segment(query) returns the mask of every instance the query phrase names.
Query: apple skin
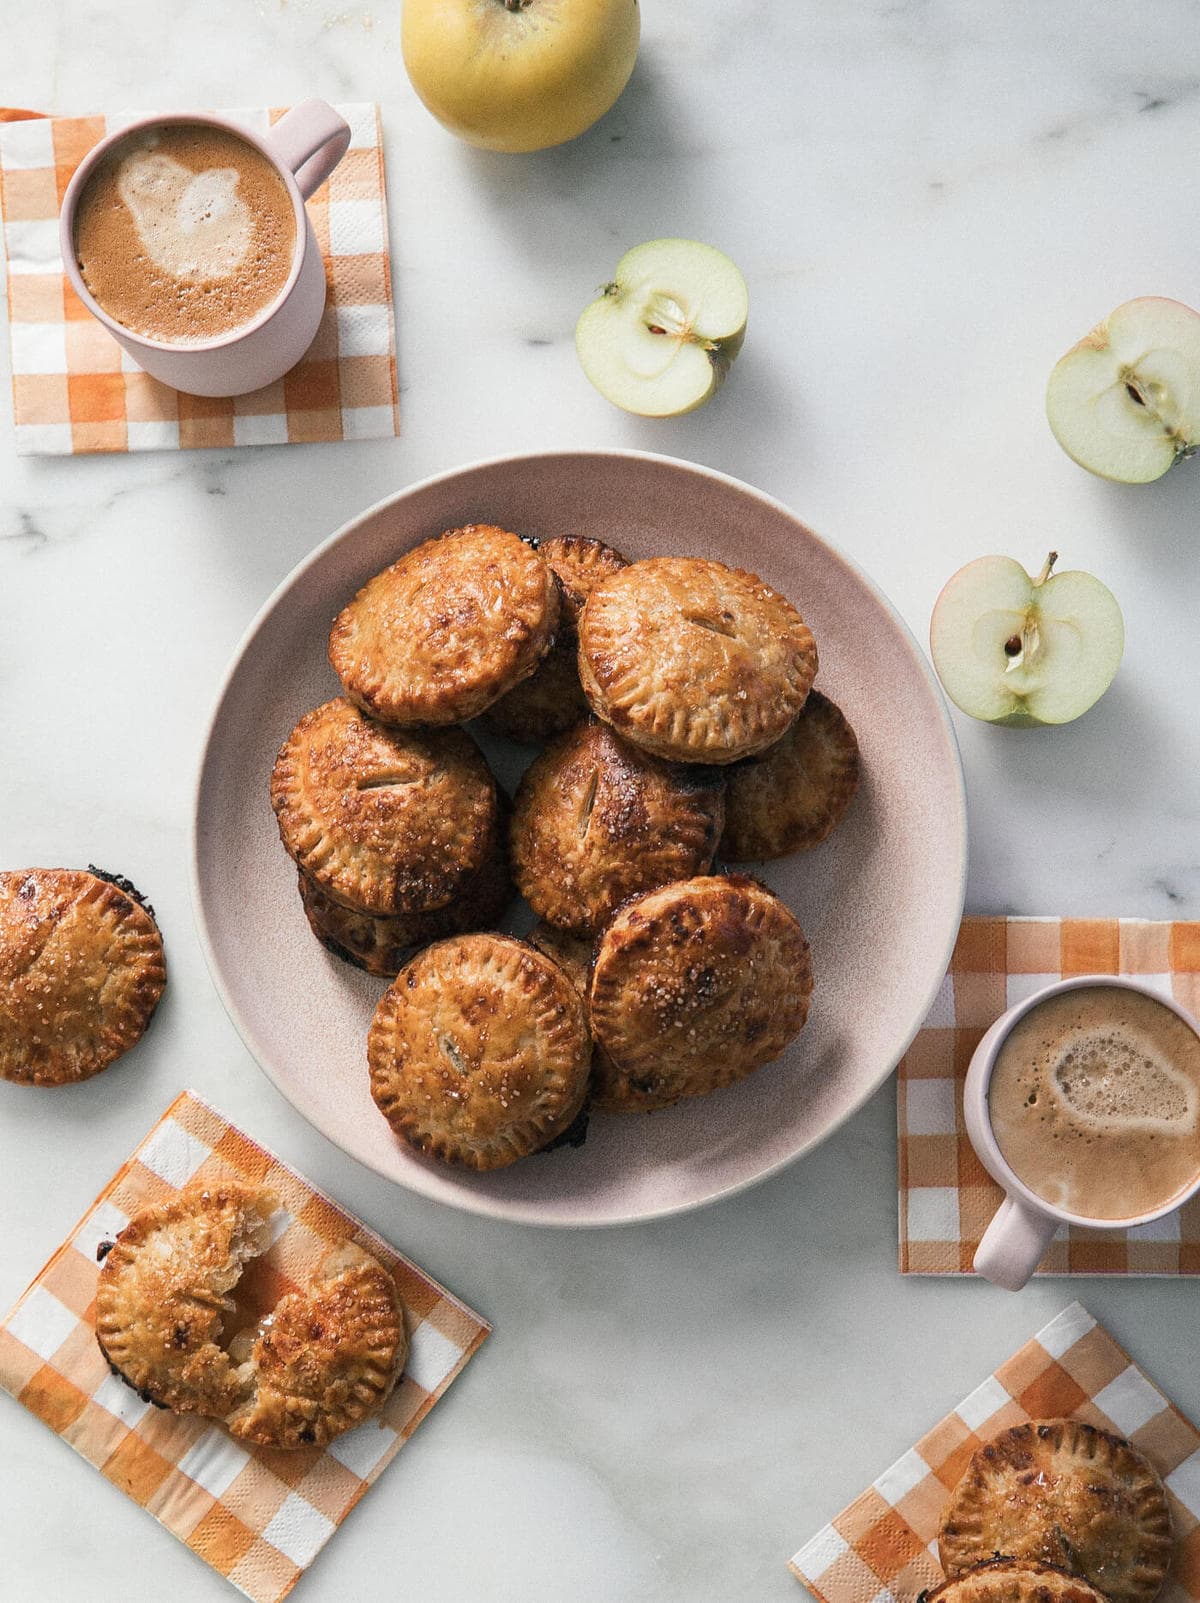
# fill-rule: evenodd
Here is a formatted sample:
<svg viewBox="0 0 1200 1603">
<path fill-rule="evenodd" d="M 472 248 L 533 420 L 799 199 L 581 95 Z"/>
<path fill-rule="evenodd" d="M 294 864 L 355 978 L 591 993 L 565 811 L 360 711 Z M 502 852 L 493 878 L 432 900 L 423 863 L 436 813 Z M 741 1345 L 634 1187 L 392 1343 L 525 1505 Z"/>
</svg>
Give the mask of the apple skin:
<svg viewBox="0 0 1200 1603">
<path fill-rule="evenodd" d="M 430 112 L 452 132 L 471 145 L 496 151 L 526 153 L 561 144 L 580 135 L 613 106 L 629 79 L 637 56 L 640 34 L 639 0 L 424 0 L 404 0 L 401 33 L 403 58 L 413 87 Z"/>
</svg>

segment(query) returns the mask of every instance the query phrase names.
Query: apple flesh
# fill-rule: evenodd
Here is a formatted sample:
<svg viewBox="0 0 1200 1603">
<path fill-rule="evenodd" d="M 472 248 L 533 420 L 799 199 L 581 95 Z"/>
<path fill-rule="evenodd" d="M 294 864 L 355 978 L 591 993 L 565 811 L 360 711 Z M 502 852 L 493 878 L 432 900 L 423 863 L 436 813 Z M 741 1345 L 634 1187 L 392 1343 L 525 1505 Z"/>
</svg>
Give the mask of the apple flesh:
<svg viewBox="0 0 1200 1603">
<path fill-rule="evenodd" d="M 1059 361 L 1051 373 L 1046 396 L 1047 419 L 1060 446 L 1080 465 L 1103 478 L 1129 483 L 1143 483 L 1159 478 L 1178 461 L 1200 449 L 1200 314 L 1175 300 L 1144 296 L 1121 305 Z"/>
<path fill-rule="evenodd" d="M 586 376 L 606 398 L 629 412 L 648 417 L 676 416 L 704 405 L 719 388 L 743 343 L 748 313 L 748 289 L 741 273 L 730 259 L 714 247 L 686 239 L 660 239 L 634 247 L 619 260 L 614 278 L 581 314 L 576 329 L 576 349 Z"/>
<path fill-rule="evenodd" d="M 966 565 L 949 580 L 934 606 L 929 640 L 934 666 L 949 697 L 964 712 L 982 721 L 1020 727 L 1064 724 L 1082 715 L 1105 693 L 1116 673 L 1123 654 L 1124 628 L 1121 610 L 1105 584 L 1081 570 L 1051 574 L 1057 556 L 1052 552 L 1038 577 L 1031 577 L 1020 563 L 1003 556 L 985 556 Z"/>
<path fill-rule="evenodd" d="M 474 146 L 505 152 L 531 152 L 566 142 L 584 132 L 616 103 L 634 68 L 641 33 L 638 0 L 404 0 L 401 29 L 403 59 L 414 89 L 431 113 L 456 135 Z"/>
</svg>

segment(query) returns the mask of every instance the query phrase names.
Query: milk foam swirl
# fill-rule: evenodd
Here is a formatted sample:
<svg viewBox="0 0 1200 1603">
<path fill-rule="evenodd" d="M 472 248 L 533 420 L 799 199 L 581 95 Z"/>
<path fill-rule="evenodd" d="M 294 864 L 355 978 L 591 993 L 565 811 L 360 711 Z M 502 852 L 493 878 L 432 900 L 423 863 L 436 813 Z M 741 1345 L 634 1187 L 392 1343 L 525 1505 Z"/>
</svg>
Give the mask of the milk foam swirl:
<svg viewBox="0 0 1200 1603">
<path fill-rule="evenodd" d="M 118 194 L 133 218 L 137 234 L 148 255 L 159 268 L 177 278 L 226 278 L 236 272 L 246 258 L 253 232 L 252 213 L 238 194 L 239 172 L 233 167 L 210 168 L 196 174 L 169 155 L 150 149 L 137 149 L 123 160 L 117 172 Z"/>
</svg>

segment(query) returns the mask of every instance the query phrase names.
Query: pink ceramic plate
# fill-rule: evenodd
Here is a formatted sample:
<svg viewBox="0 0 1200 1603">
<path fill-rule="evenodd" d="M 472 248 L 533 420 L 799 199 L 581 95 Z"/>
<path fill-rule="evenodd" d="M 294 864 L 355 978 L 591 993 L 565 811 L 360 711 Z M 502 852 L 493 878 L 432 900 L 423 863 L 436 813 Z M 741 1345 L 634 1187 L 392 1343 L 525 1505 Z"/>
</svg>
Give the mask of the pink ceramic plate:
<svg viewBox="0 0 1200 1603">
<path fill-rule="evenodd" d="M 354 519 L 304 561 L 272 596 L 251 626 L 220 693 L 203 756 L 196 800 L 193 888 L 201 936 L 216 985 L 245 1042 L 273 1082 L 320 1131 L 361 1162 L 415 1191 L 471 1211 L 541 1224 L 598 1225 L 646 1219 L 700 1206 L 770 1175 L 835 1130 L 889 1075 L 927 1011 L 948 963 L 962 908 L 966 857 L 965 801 L 956 745 L 942 699 L 925 659 L 896 613 L 864 575 L 775 501 L 732 479 L 684 462 L 627 451 L 508 456 L 418 483 Z M 442 1170 L 416 1157 L 394 1137 L 369 1095 L 364 1049 L 368 1021 L 383 984 L 331 957 L 310 934 L 268 802 L 268 779 L 277 749 L 298 716 L 339 689 L 326 660 L 327 630 L 334 614 L 368 577 L 430 534 L 473 521 L 493 521 L 533 536 L 565 532 L 607 539 L 633 560 L 659 554 L 700 554 L 754 570 L 796 603 L 816 635 L 822 660 L 818 684 L 843 707 L 859 734 L 864 772 L 862 788 L 841 828 L 817 851 L 766 866 L 762 877 L 793 906 L 812 944 L 816 987 L 810 1021 L 785 1057 L 728 1091 L 651 1116 L 594 1117 L 585 1146 L 539 1156 L 487 1177 Z M 531 752 L 484 738 L 483 744 L 510 790 Z"/>
</svg>

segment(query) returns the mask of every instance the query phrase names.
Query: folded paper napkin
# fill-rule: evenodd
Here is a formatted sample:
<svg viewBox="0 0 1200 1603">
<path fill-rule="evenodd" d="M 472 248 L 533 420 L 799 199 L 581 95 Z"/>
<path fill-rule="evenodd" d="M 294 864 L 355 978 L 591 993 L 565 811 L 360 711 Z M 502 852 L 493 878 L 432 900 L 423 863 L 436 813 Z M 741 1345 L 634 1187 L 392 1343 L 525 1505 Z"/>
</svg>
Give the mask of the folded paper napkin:
<svg viewBox="0 0 1200 1603">
<path fill-rule="evenodd" d="M 306 356 L 280 382 L 233 399 L 190 398 L 144 374 L 75 296 L 63 273 L 58 234 L 59 206 L 75 167 L 101 138 L 131 121 L 133 117 L 45 118 L 0 110 L 0 206 L 4 223 L 16 447 L 18 454 L 64 454 L 327 441 L 396 435 L 399 431 L 394 328 L 382 142 L 377 106 L 358 103 L 336 107 L 352 129 L 351 147 L 333 174 L 306 204 L 326 266 L 328 300 L 322 324 Z M 263 133 L 284 111 L 261 109 L 227 113 L 247 127 Z"/>
<path fill-rule="evenodd" d="M 901 1272 L 913 1274 L 969 1274 L 979 1239 L 1002 1197 L 968 1142 L 962 1114 L 962 1086 L 972 1053 L 988 1027 L 1011 1005 L 1062 977 L 1090 973 L 1135 975 L 1200 1016 L 1200 922 L 969 917 L 963 921 L 949 971 L 923 1026 L 898 1069 L 899 1261 Z M 1171 1216 L 1152 1224 L 1114 1232 L 1062 1229 L 1049 1247 L 1040 1267 L 1041 1274 L 1200 1275 L 1200 1201 L 1199 1197 Z"/>
<path fill-rule="evenodd" d="M 480 1346 L 491 1328 L 412 1263 L 191 1093 L 181 1095 L 107 1186 L 0 1325 L 0 1385 L 255 1603 L 282 1600 Z M 98 1248 L 142 1208 L 168 1199 L 189 1181 L 233 1177 L 268 1186 L 282 1203 L 275 1241 L 262 1262 L 273 1292 L 296 1290 L 330 1241 L 351 1238 L 370 1250 L 394 1274 L 407 1314 L 412 1344 L 402 1379 L 380 1415 L 322 1448 L 276 1451 L 239 1443 L 210 1420 L 158 1411 L 110 1372 L 93 1334 Z"/>
<path fill-rule="evenodd" d="M 1158 1603 L 1195 1603 L 1200 1597 L 1200 1434 L 1081 1305 L 1075 1302 L 1047 1325 L 797 1552 L 789 1567 L 821 1603 L 913 1603 L 921 1591 L 943 1579 L 936 1555 L 936 1533 L 947 1499 L 976 1450 L 1000 1432 L 1033 1418 L 1071 1416 L 1130 1439 L 1158 1471 L 1167 1488 L 1177 1546 L 1175 1564 Z"/>
</svg>

